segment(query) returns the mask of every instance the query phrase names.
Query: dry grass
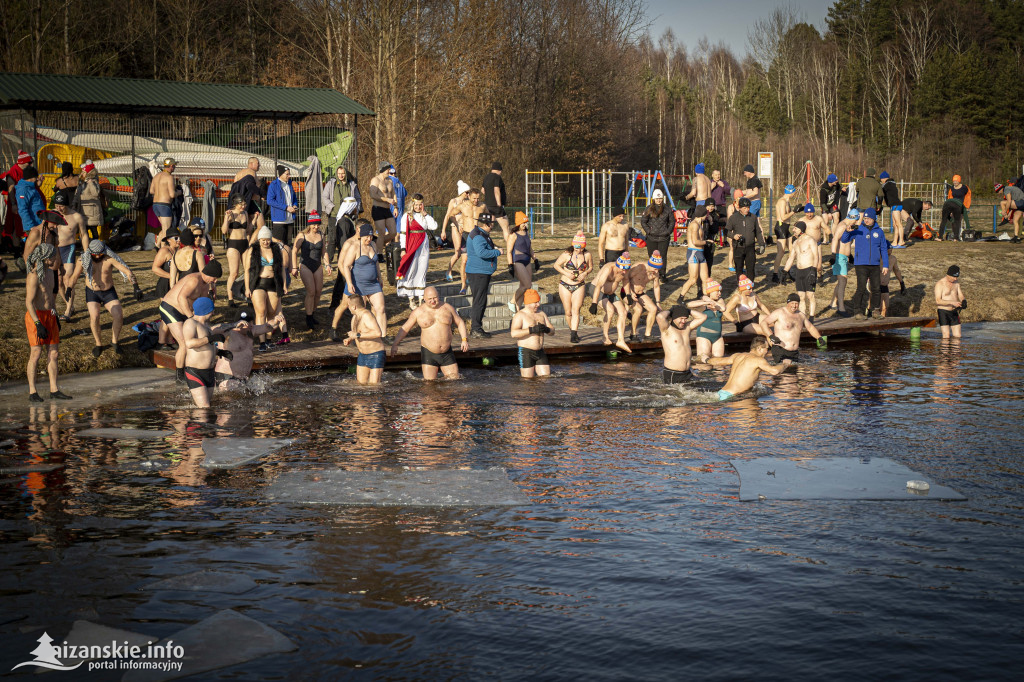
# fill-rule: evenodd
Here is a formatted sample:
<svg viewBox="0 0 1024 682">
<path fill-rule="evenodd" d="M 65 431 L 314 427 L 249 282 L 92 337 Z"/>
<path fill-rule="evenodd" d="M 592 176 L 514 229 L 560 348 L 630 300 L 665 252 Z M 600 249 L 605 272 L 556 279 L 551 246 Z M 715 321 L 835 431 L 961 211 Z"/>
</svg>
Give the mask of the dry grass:
<svg viewBox="0 0 1024 682">
<path fill-rule="evenodd" d="M 1024 246 L 1003 242 L 960 243 L 919 243 L 908 249 L 896 252 L 908 287 L 908 294 L 893 296 L 890 315 L 936 315 L 932 287 L 952 262 L 962 266 L 961 284 L 971 304 L 961 317 L 965 322 L 1024 320 L 1024 294 L 1015 284 L 1024 281 Z M 155 277 L 149 269 L 154 252 L 132 252 L 121 255 L 136 273 L 147 298 L 139 304 L 129 297 L 130 287 L 115 276 L 125 315 L 122 344 L 126 352 L 119 358 L 108 348 L 98 360 L 92 356 L 93 340 L 90 334 L 81 283 L 76 298 L 78 310 L 72 322 L 63 326 L 59 366 L 61 373 L 89 372 L 120 367 L 152 366 L 148 356 L 137 351 L 131 326 L 139 322 L 156 320 Z M 24 278 L 7 258 L 11 274 L 0 290 L 0 381 L 23 380 L 28 353 L 24 323 Z M 536 237 L 534 244 L 542 265 L 534 285 L 541 292 L 556 293 L 558 277 L 551 265 L 570 240 L 576 228 L 556 227 L 557 237 Z M 326 328 L 306 332 L 302 307 L 303 291 L 300 281 L 295 283 L 286 300 L 285 312 L 295 340 L 319 340 L 327 337 Z M 757 291 L 770 308 L 781 306 L 793 285 L 765 287 L 763 283 L 775 257 L 772 246 L 758 261 Z M 674 302 L 675 294 L 685 279 L 685 247 L 671 247 L 669 254 L 670 275 L 676 279 L 663 288 L 663 302 Z M 394 295 L 395 289 L 385 284 L 390 334 L 394 334 L 408 316 L 408 307 Z M 727 270 L 722 251 L 716 254 L 712 276 L 722 281 L 726 297 L 734 291 L 737 278 Z M 432 254 L 428 283 L 441 283 L 451 250 Z M 327 309 L 334 276 L 326 283 L 318 318 L 327 327 Z M 834 285 L 830 277 L 826 285 L 820 285 L 817 294 L 819 309 L 829 303 Z M 584 307 L 583 324 L 600 325 L 601 317 L 590 315 Z M 110 319 L 104 312 L 102 339 L 109 344 Z M 632 249 L 634 258 L 646 258 L 645 250 Z M 597 238 L 590 238 L 590 252 L 596 256 Z M 495 281 L 507 281 L 507 275 L 501 267 Z M 217 308 L 220 315 L 233 315 L 225 305 Z M 846 293 L 852 297 L 853 280 Z M 217 257 L 227 266 L 220 250 Z M 225 302 L 222 292 L 218 303 Z"/>
</svg>

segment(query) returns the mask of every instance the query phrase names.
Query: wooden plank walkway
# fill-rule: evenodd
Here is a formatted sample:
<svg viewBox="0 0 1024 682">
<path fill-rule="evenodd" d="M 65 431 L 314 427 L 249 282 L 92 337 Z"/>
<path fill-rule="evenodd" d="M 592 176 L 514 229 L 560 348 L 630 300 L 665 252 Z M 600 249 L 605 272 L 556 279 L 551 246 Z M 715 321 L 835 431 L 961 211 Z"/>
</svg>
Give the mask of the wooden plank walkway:
<svg viewBox="0 0 1024 682">
<path fill-rule="evenodd" d="M 357 356 L 354 346 L 346 346 L 339 342 L 324 340 L 312 342 L 294 342 L 255 355 L 254 371 L 275 371 L 345 367 L 355 364 Z M 896 317 L 855 320 L 851 318 L 831 318 L 817 322 L 816 327 L 831 340 L 861 336 L 875 332 L 903 328 L 935 326 L 935 318 L 918 316 L 914 317 Z M 560 330 L 545 339 L 545 351 L 554 360 L 570 362 L 577 358 L 603 356 L 610 350 L 619 350 L 613 346 L 604 346 L 601 328 L 581 327 L 579 332 L 581 344 L 570 344 L 568 330 Z M 489 339 L 471 339 L 468 353 L 455 353 L 460 362 L 490 358 L 496 361 L 516 359 L 518 353 L 516 345 L 509 335 L 496 333 Z M 405 338 L 394 358 L 388 358 L 388 367 L 420 366 L 419 336 Z M 730 332 L 724 335 L 727 346 L 744 347 L 752 340 L 754 334 Z M 661 350 L 660 338 L 628 344 L 636 354 Z M 153 362 L 160 368 L 174 369 L 174 354 L 166 351 L 153 352 Z M 811 337 L 804 331 L 802 342 L 811 343 Z M 613 327 L 611 335 L 614 340 L 616 332 Z M 628 354 L 620 350 L 619 358 Z"/>
</svg>

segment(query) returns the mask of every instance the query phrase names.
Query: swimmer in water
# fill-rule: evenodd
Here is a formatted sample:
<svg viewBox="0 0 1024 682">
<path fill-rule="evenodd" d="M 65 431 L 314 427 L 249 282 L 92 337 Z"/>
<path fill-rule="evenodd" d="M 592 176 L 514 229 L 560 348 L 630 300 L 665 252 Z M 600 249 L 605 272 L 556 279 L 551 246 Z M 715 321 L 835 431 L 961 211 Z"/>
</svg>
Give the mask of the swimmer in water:
<svg viewBox="0 0 1024 682">
<path fill-rule="evenodd" d="M 799 341 L 802 329 L 806 329 L 818 342 L 819 347 L 823 347 L 827 342 L 827 338 L 820 333 L 804 313 L 799 310 L 800 298 L 797 293 L 792 293 L 788 296 L 786 305 L 771 313 L 761 324 L 763 332 L 771 346 L 772 359 L 777 363 L 781 363 L 785 366 L 798 361 Z"/>
<path fill-rule="evenodd" d="M 510 331 L 512 338 L 518 340 L 518 355 L 522 378 L 550 375 L 550 367 L 546 353 L 543 349 L 544 335 L 554 333 L 547 315 L 539 310 L 540 300 L 539 293 L 533 289 L 527 289 L 524 293 L 524 306 L 513 318 Z"/>
<path fill-rule="evenodd" d="M 450 303 L 442 302 L 436 288 L 431 286 L 424 289 L 423 303 L 418 306 L 399 330 L 396 335 L 389 354 L 393 358 L 401 342 L 414 327 L 419 325 L 421 329 L 420 336 L 421 368 L 424 380 L 435 380 L 440 370 L 447 379 L 459 379 L 459 371 L 452 347 L 452 323 L 457 326 L 461 339 L 460 351 L 464 353 L 469 350 L 468 331 L 465 322 Z"/>
<path fill-rule="evenodd" d="M 230 351 L 218 350 L 216 344 L 226 340 L 225 333 L 234 327 L 233 323 L 211 328 L 208 323 L 214 312 L 214 301 L 207 297 L 199 297 L 192 306 L 193 316 L 184 322 L 182 331 L 184 344 L 186 349 L 184 373 L 185 380 L 196 406 L 202 408 L 210 407 L 210 400 L 216 383 L 215 376 L 215 365 L 218 357 L 230 357 Z"/>
<path fill-rule="evenodd" d="M 736 318 L 731 315 L 727 308 L 726 302 L 722 299 L 721 284 L 715 280 L 709 279 L 706 285 L 706 292 L 703 297 L 687 302 L 688 307 L 695 310 L 702 310 L 707 319 L 698 327 L 696 334 L 696 343 L 697 355 L 702 363 L 706 363 L 709 357 L 724 357 L 725 345 L 723 335 L 722 322 L 723 318 L 731 322 L 736 322 Z"/>
<path fill-rule="evenodd" d="M 707 315 L 698 311 L 691 311 L 685 304 L 676 304 L 669 310 L 659 312 L 656 318 L 661 334 L 661 341 L 664 352 L 664 366 L 662 376 L 663 383 L 668 385 L 686 383 L 694 379 L 690 371 L 691 353 L 690 332 L 707 320 Z"/>
<path fill-rule="evenodd" d="M 729 379 L 723 388 L 717 392 L 718 401 L 726 401 L 751 389 L 757 381 L 762 370 L 774 376 L 779 374 L 786 369 L 784 365 L 771 365 L 765 360 L 769 347 L 769 342 L 763 337 L 759 336 L 754 338 L 751 343 L 749 352 L 734 354 L 728 357 L 718 358 L 710 358 L 709 364 L 713 366 L 727 366 L 731 367 Z"/>
<path fill-rule="evenodd" d="M 351 295 L 349 299 L 349 308 L 353 314 L 351 328 L 343 342 L 347 347 L 353 340 L 359 352 L 356 371 L 357 382 L 361 384 L 380 384 L 386 359 L 386 351 L 383 339 L 384 334 L 374 314 L 366 309 L 361 295 Z"/>
</svg>

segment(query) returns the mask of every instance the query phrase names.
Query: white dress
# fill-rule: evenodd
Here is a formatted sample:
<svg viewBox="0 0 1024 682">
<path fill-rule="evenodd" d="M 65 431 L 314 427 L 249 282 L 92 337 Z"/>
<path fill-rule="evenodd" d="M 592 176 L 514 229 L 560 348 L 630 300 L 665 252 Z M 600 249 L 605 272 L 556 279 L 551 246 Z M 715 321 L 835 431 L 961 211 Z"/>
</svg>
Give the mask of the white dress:
<svg viewBox="0 0 1024 682">
<path fill-rule="evenodd" d="M 397 294 L 401 297 L 414 298 L 412 297 L 422 298 L 424 289 L 426 285 L 426 277 L 429 266 L 430 251 L 429 246 L 429 235 L 424 234 L 424 239 L 413 258 L 405 277 L 397 280 Z M 399 236 L 401 247 L 405 250 L 407 242 L 407 231 L 410 216 L 414 216 L 417 222 L 427 231 L 434 232 L 437 226 L 435 221 L 428 213 L 404 213 L 399 222 Z"/>
</svg>

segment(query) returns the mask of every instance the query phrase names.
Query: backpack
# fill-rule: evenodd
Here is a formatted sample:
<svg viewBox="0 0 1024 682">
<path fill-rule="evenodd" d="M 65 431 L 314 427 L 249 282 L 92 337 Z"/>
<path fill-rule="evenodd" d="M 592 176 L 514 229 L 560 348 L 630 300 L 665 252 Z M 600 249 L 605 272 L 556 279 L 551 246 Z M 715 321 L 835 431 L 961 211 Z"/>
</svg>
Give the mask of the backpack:
<svg viewBox="0 0 1024 682">
<path fill-rule="evenodd" d="M 131 208 L 135 210 L 143 210 L 149 208 L 152 204 L 152 196 L 149 192 L 150 185 L 152 177 L 148 168 L 143 166 L 136 169 L 133 174 L 134 185 L 131 203 Z"/>
</svg>

